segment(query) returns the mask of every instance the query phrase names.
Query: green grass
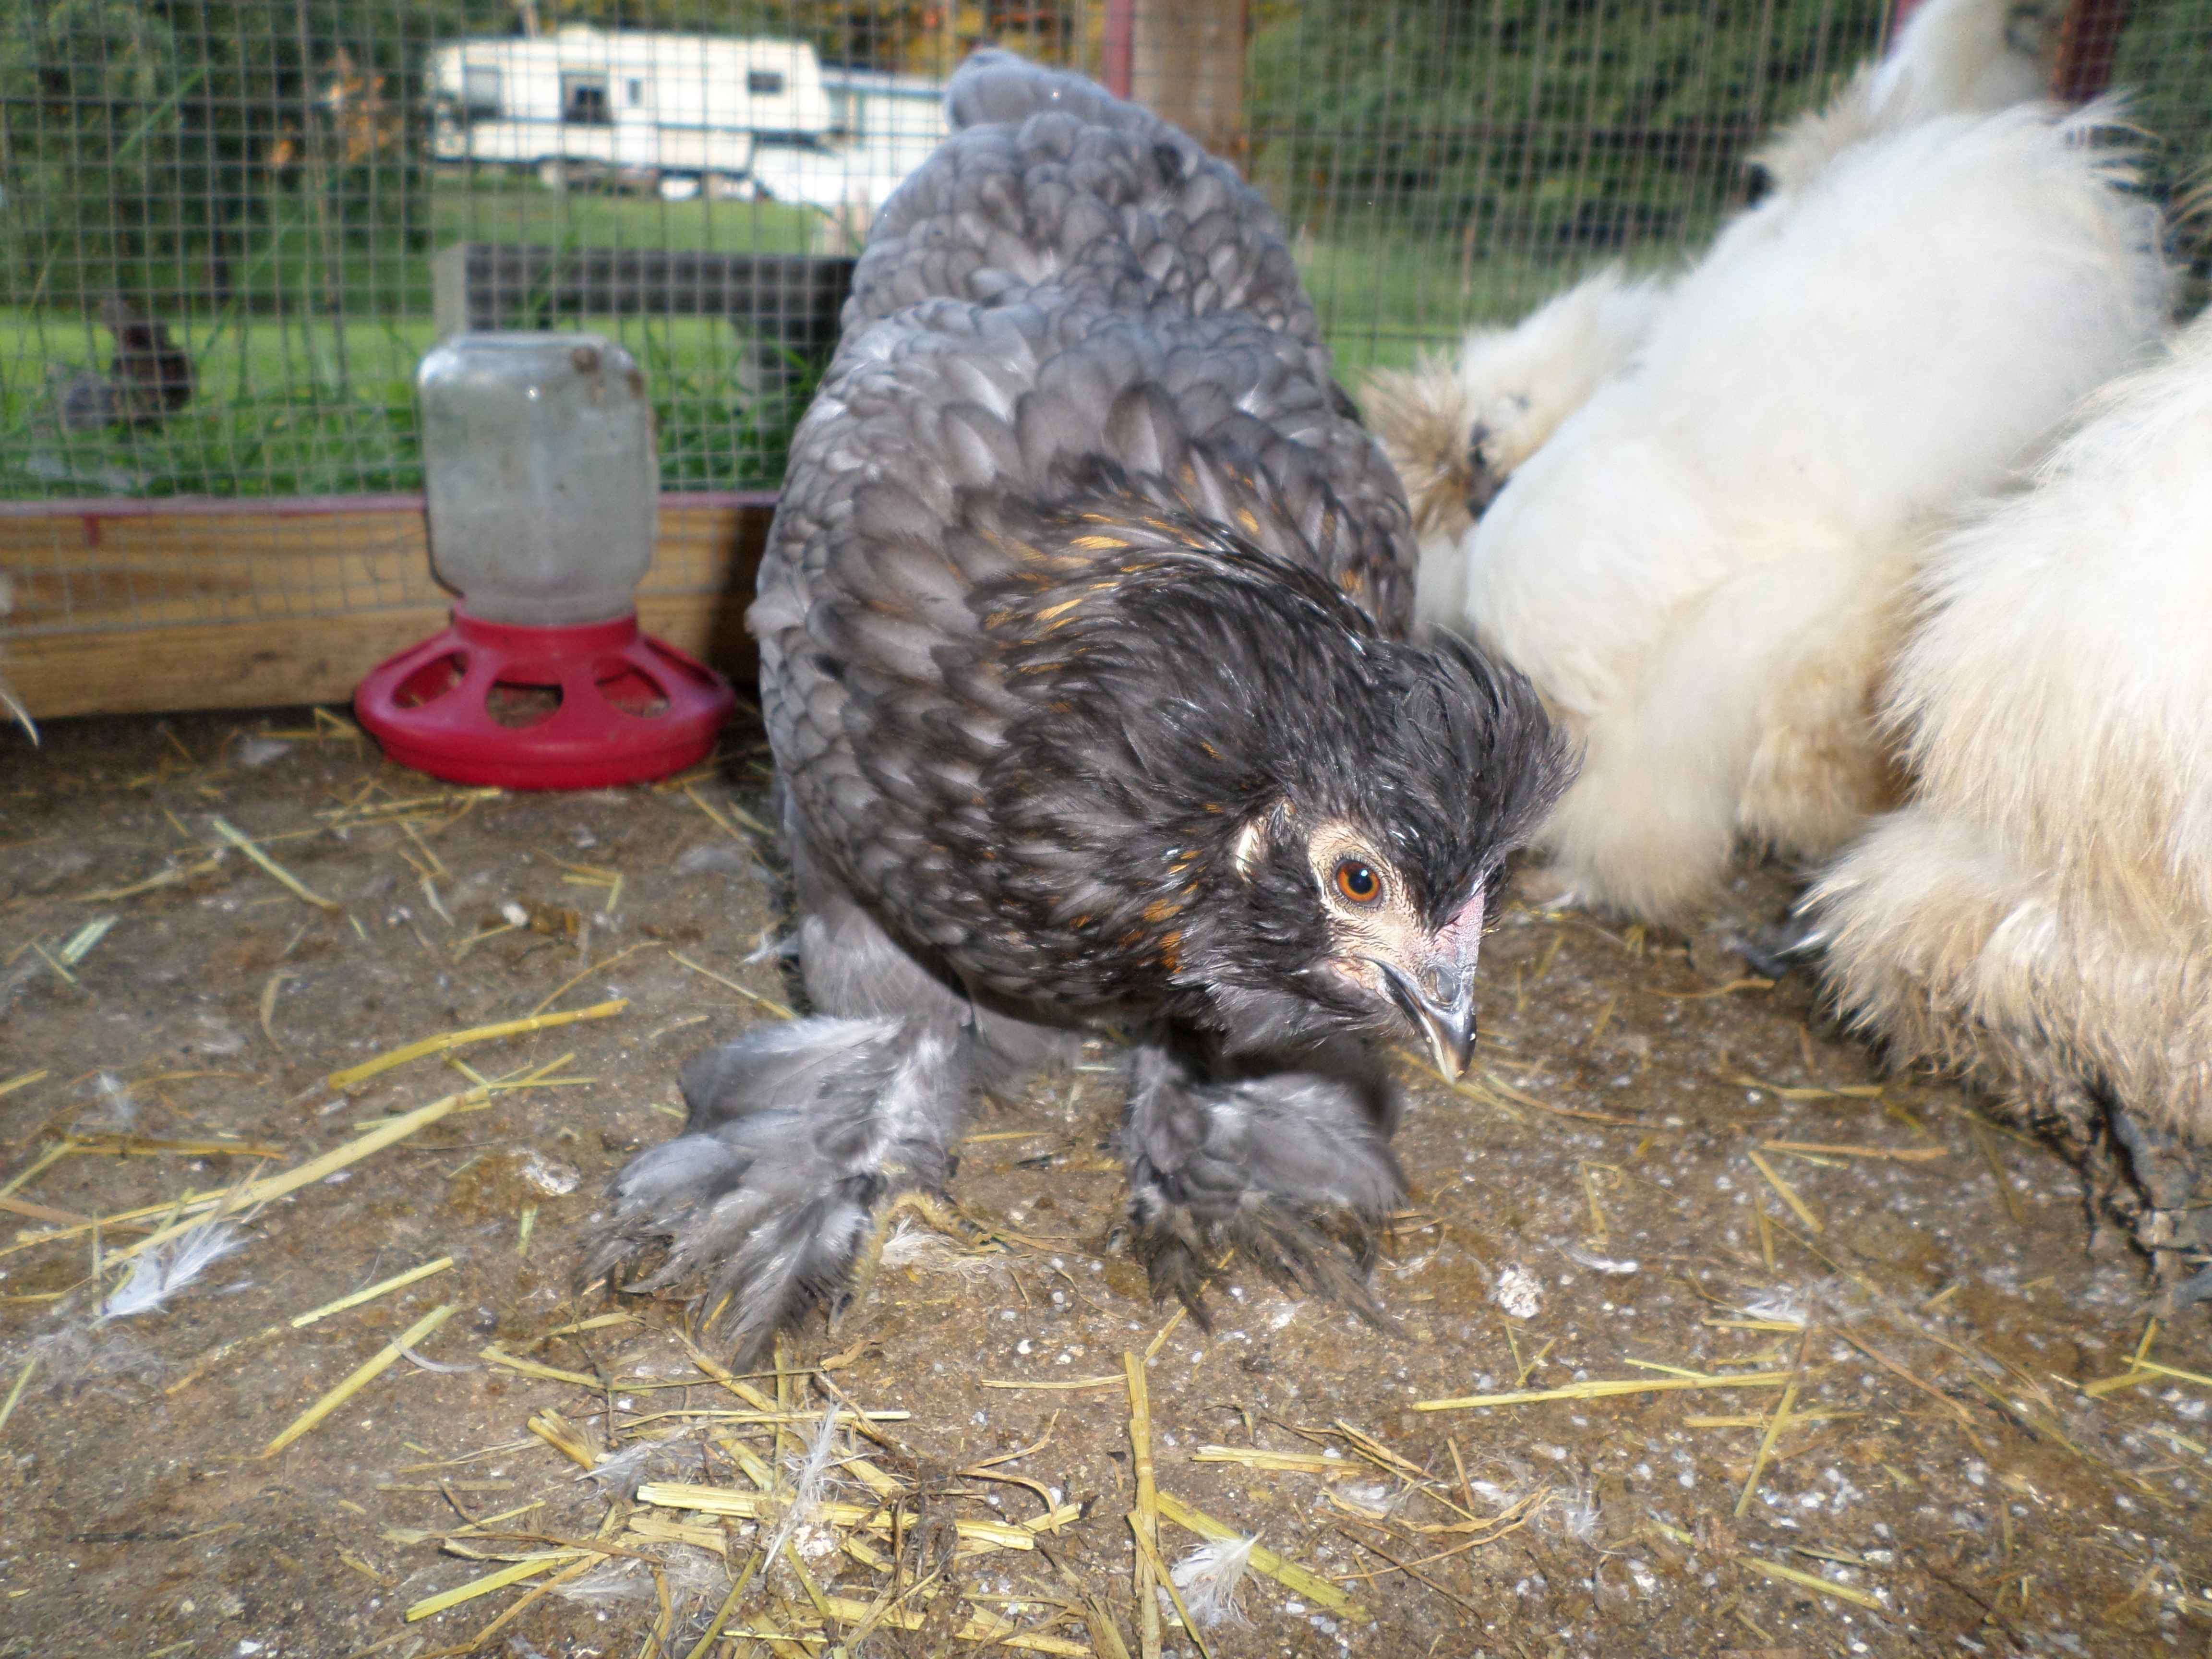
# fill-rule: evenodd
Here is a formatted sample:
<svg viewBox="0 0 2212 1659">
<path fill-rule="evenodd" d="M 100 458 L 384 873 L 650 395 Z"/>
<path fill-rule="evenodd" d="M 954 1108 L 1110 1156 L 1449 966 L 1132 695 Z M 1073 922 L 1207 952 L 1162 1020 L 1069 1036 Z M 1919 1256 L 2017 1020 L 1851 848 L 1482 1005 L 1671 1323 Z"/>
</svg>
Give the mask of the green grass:
<svg viewBox="0 0 2212 1659">
<path fill-rule="evenodd" d="M 197 360 L 200 385 L 192 404 L 155 428 L 63 431 L 46 380 L 47 366 L 103 366 L 108 349 L 105 333 L 88 342 L 81 326 L 63 336 L 48 318 L 0 311 L 0 495 L 18 500 L 96 495 L 254 496 L 370 492 L 420 488 L 411 375 L 435 335 L 428 318 L 305 326 L 270 318 L 179 333 Z M 807 388 L 760 391 L 758 368 L 735 330 L 720 319 L 579 319 L 623 343 L 647 370 L 658 421 L 664 486 L 672 489 L 773 488 L 781 477 L 790 426 Z"/>
<path fill-rule="evenodd" d="M 811 210 L 770 202 L 714 201 L 702 197 L 679 203 L 592 191 L 550 191 L 525 176 L 485 169 L 465 179 L 451 177 L 432 193 L 431 229 L 437 246 L 461 240 L 653 247 L 686 252 L 802 253 L 811 252 L 823 216 Z"/>
<path fill-rule="evenodd" d="M 1447 244 L 1379 237 L 1372 242 L 1318 243 L 1301 237 L 1292 247 L 1342 378 L 1353 385 L 1368 368 L 1409 367 L 1423 349 L 1452 344 L 1471 325 L 1514 321 L 1615 257 L 1598 252 L 1565 260 L 1474 252 L 1463 260 L 1461 249 Z M 1679 247 L 1671 242 L 1640 251 L 1620 261 L 1638 270 L 1668 268 L 1680 263 Z"/>
<path fill-rule="evenodd" d="M 76 312 L 0 308 L 0 498 L 35 499 L 92 495 L 258 496 L 379 491 L 420 487 L 411 377 L 435 337 L 429 314 L 429 253 L 346 254 L 337 281 L 311 256 L 321 242 L 305 222 L 276 228 L 257 251 L 234 264 L 241 298 L 222 313 L 172 319 L 173 333 L 194 358 L 200 382 L 192 404 L 155 428 L 66 433 L 60 427 L 51 386 L 76 369 L 103 370 L 112 349 L 106 331 Z M 1344 380 L 1355 388 L 1368 368 L 1408 365 L 1423 346 L 1450 343 L 1468 324 L 1516 317 L 1599 261 L 1543 262 L 1462 251 L 1457 246 L 1379 235 L 1372 242 L 1299 243 L 1294 247 Z M 670 489 L 772 488 L 780 481 L 791 426 L 808 390 L 801 377 L 768 385 L 738 331 L 719 318 L 576 319 L 623 341 L 647 371 L 658 413 L 664 484 Z M 820 216 L 779 204 L 548 191 L 530 178 L 486 172 L 445 175 L 429 199 L 434 245 L 471 240 L 793 253 L 811 247 Z M 333 292 L 352 301 L 342 323 L 322 313 Z"/>
<path fill-rule="evenodd" d="M 194 358 L 198 386 L 192 404 L 155 428 L 63 431 L 52 388 L 77 369 L 103 373 L 113 349 L 107 332 L 81 312 L 0 308 L 0 499 L 41 499 L 88 495 L 257 496 L 368 492 L 421 487 L 411 378 L 436 336 L 430 317 L 429 253 L 348 254 L 336 285 L 313 256 L 311 227 L 281 226 L 240 266 L 240 298 L 222 313 L 171 319 L 172 337 Z M 715 318 L 573 319 L 621 341 L 647 370 L 658 417 L 666 488 L 772 488 L 780 479 L 790 427 L 806 386 L 761 389 L 761 367 L 733 326 Z M 802 252 L 810 245 L 818 215 L 777 204 L 549 192 L 533 181 L 483 176 L 432 193 L 435 245 L 465 240 L 726 252 Z M 333 291 L 353 297 L 342 320 L 326 315 L 322 301 Z"/>
</svg>

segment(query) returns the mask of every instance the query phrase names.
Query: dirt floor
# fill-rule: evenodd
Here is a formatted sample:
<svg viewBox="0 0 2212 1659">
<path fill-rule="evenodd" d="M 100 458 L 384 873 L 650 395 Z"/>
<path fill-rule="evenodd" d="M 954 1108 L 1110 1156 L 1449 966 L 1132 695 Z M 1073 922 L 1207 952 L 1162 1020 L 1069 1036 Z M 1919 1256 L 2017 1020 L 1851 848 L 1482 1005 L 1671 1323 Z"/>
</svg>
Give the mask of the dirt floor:
<svg viewBox="0 0 2212 1659">
<path fill-rule="evenodd" d="M 1760 981 L 1725 941 L 1787 903 L 1778 877 L 1749 877 L 1717 922 L 1688 939 L 1623 933 L 1516 902 L 1486 949 L 1481 1081 L 1456 1093 L 1408 1064 L 1402 1158 L 1414 1193 L 1374 1277 L 1399 1335 L 1227 1270 L 1206 1331 L 1151 1302 L 1121 1245 L 1115 1094 L 1103 1058 L 978 1121 L 951 1194 L 970 1225 L 905 1215 L 866 1297 L 792 1343 L 783 1374 L 732 1380 L 686 1342 L 683 1307 L 572 1291 L 578 1245 L 608 1175 L 679 1125 L 676 1071 L 690 1053 L 785 1011 L 763 749 L 744 735 L 679 786 L 546 798 L 448 791 L 299 710 L 261 718 L 56 723 L 42 751 L 0 735 L 0 1656 L 589 1656 L 1144 1652 L 1129 1513 L 1157 1509 L 1160 1556 L 1183 1562 L 1206 1518 L 1260 1541 L 1234 1621 L 1202 1629 L 1212 1656 L 2127 1655 L 2212 1652 L 2208 1319 L 2149 1332 L 2139 1261 L 2088 1222 L 2073 1172 L 1944 1085 L 1890 1080 L 1824 1024 L 1803 975 Z M 598 1016 L 416 1055 L 348 1086 L 331 1074 L 465 1028 L 592 1009 Z M 794 1496 L 828 1401 L 880 1417 L 832 1419 L 829 1486 Z M 152 1267 L 184 1250 L 202 1271 L 151 1299 Z M 1162 1652 L 1197 1653 L 1171 1609 L 1154 1616 Z M 374 1372 L 325 1415 L 297 1422 L 360 1366 Z M 1133 1443 L 1132 1352 L 1150 1409 Z"/>
</svg>

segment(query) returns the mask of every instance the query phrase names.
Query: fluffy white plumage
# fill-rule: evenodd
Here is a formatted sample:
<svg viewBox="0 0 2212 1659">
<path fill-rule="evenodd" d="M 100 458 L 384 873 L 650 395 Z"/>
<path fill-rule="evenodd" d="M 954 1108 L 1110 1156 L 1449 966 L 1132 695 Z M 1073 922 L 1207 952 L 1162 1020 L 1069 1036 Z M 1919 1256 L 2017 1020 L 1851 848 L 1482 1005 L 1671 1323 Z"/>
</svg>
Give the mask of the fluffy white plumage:
<svg viewBox="0 0 2212 1659">
<path fill-rule="evenodd" d="M 1250 1625 L 1238 1601 L 1238 1591 L 1248 1571 L 1257 1537 L 1245 1537 L 1234 1540 L 1208 1540 L 1174 1563 L 1169 1574 L 1194 1622 L 1208 1628 L 1225 1624 L 1242 1628 Z"/>
<path fill-rule="evenodd" d="M 1663 302 L 1666 284 L 1657 278 L 1631 280 L 1609 265 L 1553 298 L 1514 326 L 1470 329 L 1454 354 L 1424 354 L 1413 369 L 1376 371 L 1365 385 L 1365 405 L 1379 441 L 1406 487 L 1421 550 L 1415 610 L 1422 621 L 1457 625 L 1466 607 L 1463 541 L 1504 483 L 1600 386 L 1627 367 Z M 1850 146 L 1949 114 L 1984 113 L 2046 96 L 2063 9 L 2058 0 L 1929 0 L 1914 13 L 1883 59 L 1862 65 L 1838 96 L 1786 127 L 1753 158 L 1777 194 L 1795 192 Z"/>
<path fill-rule="evenodd" d="M 1630 370 L 1606 383 L 1515 476 L 1468 538 L 1465 614 L 1480 637 L 1524 671 L 1585 746 L 1583 770 L 1540 837 L 1576 898 L 1650 917 L 1677 914 L 1711 885 L 1739 836 L 1801 854 L 1831 853 L 1891 796 L 1890 758 L 1870 716 L 1877 682 L 1902 627 L 1902 599 L 1930 524 L 2007 481 L 2087 392 L 2134 362 L 2162 327 L 2172 291 L 2154 210 L 2126 195 L 2128 158 L 2097 142 L 2112 112 L 2097 108 L 2063 118 L 2039 106 L 1978 117 L 1948 116 L 1850 148 L 1806 184 L 1738 218 L 1661 307 Z"/>
<path fill-rule="evenodd" d="M 1753 157 L 1776 190 L 1786 191 L 1800 187 L 1849 146 L 1948 115 L 1989 112 L 2049 97 L 2065 6 L 2061 0 L 1929 0 L 1915 10 L 1881 61 L 1860 66 L 1842 92 L 1821 108 L 1800 117 Z"/>
<path fill-rule="evenodd" d="M 1929 610 L 1899 659 L 1888 714 L 1905 729 L 1913 794 L 1837 862 L 1808 900 L 1826 943 L 1826 970 L 1844 1006 L 1906 1060 L 1936 1059 L 1958 1066 L 2084 1150 L 2117 1137 L 2154 1213 L 2141 1218 L 2154 1247 L 2176 1247 L 2192 1224 L 2212 1243 L 2212 1214 L 2155 1231 L 2156 1211 L 2187 1206 L 2161 1198 L 2159 1165 L 2188 1158 L 2166 1141 L 2212 1142 L 2212 314 L 2186 331 L 2163 362 L 2107 389 L 2028 491 L 1944 539 L 1932 551 L 1922 584 Z"/>
<path fill-rule="evenodd" d="M 101 1302 L 98 1315 L 99 1321 L 131 1317 L 156 1310 L 216 1262 L 245 1248 L 247 1241 L 229 1224 L 217 1223 L 197 1226 L 164 1243 L 151 1246 L 134 1260 L 128 1277 Z"/>
<path fill-rule="evenodd" d="M 1469 330 L 1455 356 L 1425 355 L 1413 370 L 1380 370 L 1369 380 L 1366 401 L 1378 441 L 1406 487 L 1420 549 L 1415 612 L 1422 621 L 1456 623 L 1463 608 L 1464 586 L 1461 543 L 1500 487 L 1602 381 L 1625 367 L 1642 339 L 1662 290 L 1656 278 L 1630 282 L 1618 267 L 1608 265 L 1511 326 Z"/>
</svg>

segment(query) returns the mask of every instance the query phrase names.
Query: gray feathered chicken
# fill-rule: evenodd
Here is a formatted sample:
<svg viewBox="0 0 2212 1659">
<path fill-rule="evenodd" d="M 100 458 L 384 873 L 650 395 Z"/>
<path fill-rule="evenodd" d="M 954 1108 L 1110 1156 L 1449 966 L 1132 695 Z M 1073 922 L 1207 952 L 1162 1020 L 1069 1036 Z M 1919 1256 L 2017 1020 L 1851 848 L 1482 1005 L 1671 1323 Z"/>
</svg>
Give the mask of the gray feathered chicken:
<svg viewBox="0 0 2212 1659">
<path fill-rule="evenodd" d="M 763 707 L 785 793 L 805 983 L 820 1016 L 758 1029 L 685 1068 L 690 1129 L 623 1170 L 586 1277 L 631 1266 L 635 1290 L 705 1279 L 707 1315 L 746 1350 L 843 1282 L 885 1197 L 943 1186 L 975 1095 L 1008 1088 L 1104 1018 L 1133 1030 L 1123 1138 L 1135 1243 L 1156 1288 L 1195 1307 L 1206 1266 L 1224 1245 L 1275 1278 L 1360 1305 L 1370 1222 L 1401 1189 L 1389 1143 L 1395 1108 L 1364 1033 L 1417 1035 L 1455 1075 L 1472 1051 L 1476 951 L 1505 858 L 1563 786 L 1564 753 L 1525 681 L 1457 642 L 1407 643 L 1413 549 L 1401 489 L 1341 393 L 1274 221 L 1260 198 L 1183 134 L 1079 78 L 989 51 L 969 59 L 948 93 L 954 136 L 889 202 L 858 268 L 838 356 L 799 433 L 750 622 L 761 643 Z"/>
</svg>

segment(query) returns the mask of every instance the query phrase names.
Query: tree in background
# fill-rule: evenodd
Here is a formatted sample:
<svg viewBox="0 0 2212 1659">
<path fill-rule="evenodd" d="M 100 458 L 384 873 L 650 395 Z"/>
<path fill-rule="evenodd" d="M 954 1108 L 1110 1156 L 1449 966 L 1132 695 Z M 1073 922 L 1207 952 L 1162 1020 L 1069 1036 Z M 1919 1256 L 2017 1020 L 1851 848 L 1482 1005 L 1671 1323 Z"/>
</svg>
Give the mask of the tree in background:
<svg viewBox="0 0 2212 1659">
<path fill-rule="evenodd" d="M 324 312 L 342 308 L 345 248 L 427 246 L 425 117 L 420 90 L 428 44 L 445 35 L 510 25 L 514 12 L 502 0 L 0 0 L 0 183 L 8 198 L 0 254 L 15 303 L 94 312 L 111 293 L 155 311 L 283 303 Z"/>
<path fill-rule="evenodd" d="M 1817 100 L 1876 41 L 1886 6 L 1801 0 L 1260 0 L 1249 88 L 1257 171 L 1299 226 L 1333 240 L 1358 225 L 1415 237 L 1477 237 L 1483 250 L 1549 257 L 1565 250 L 1680 235 L 1725 199 L 1741 154 L 1778 118 Z"/>
</svg>

